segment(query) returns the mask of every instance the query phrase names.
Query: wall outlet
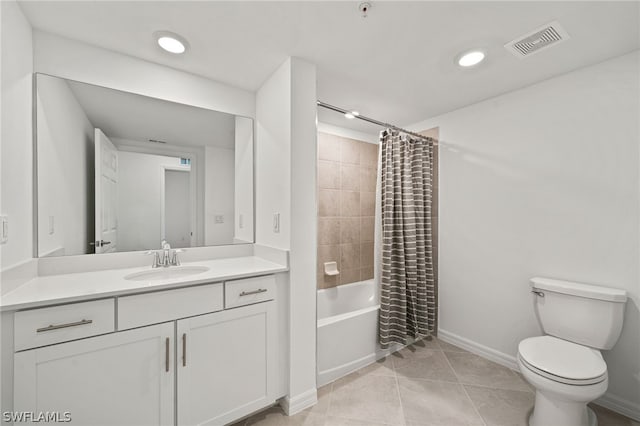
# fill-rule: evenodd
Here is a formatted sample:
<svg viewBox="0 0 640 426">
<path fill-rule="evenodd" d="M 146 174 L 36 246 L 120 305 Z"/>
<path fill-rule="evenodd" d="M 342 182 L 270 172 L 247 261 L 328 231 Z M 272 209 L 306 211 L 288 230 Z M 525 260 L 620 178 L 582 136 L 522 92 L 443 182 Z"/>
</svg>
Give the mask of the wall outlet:
<svg viewBox="0 0 640 426">
<path fill-rule="evenodd" d="M 50 235 L 55 233 L 55 221 L 54 216 L 49 216 L 49 228 L 48 232 Z"/>
<path fill-rule="evenodd" d="M 279 233 L 280 231 L 280 214 L 278 213 L 274 213 L 273 218 L 273 232 L 275 233 Z"/>
<path fill-rule="evenodd" d="M 0 244 L 6 244 L 8 241 L 9 231 L 8 216 L 4 215 L 0 217 Z"/>
<path fill-rule="evenodd" d="M 224 216 L 222 215 L 215 215 L 215 223 L 218 224 L 223 224 L 224 222 Z"/>
</svg>

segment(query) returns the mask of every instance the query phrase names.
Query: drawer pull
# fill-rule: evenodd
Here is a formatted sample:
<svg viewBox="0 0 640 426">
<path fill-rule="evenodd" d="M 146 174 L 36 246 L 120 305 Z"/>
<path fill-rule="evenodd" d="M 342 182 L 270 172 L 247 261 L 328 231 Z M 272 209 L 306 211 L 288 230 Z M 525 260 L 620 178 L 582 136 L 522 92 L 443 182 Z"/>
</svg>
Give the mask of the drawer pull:
<svg viewBox="0 0 640 426">
<path fill-rule="evenodd" d="M 63 324 L 54 325 L 50 325 L 46 327 L 40 328 L 39 328 L 35 331 L 39 333 L 43 332 L 66 328 L 84 325 L 90 324 L 94 321 L 90 320 L 82 319 L 82 320 L 75 322 Z"/>
<path fill-rule="evenodd" d="M 263 288 L 252 291 L 246 292 L 245 291 L 241 292 L 239 296 L 246 296 L 263 293 L 269 291 L 266 289 L 261 289 Z"/>
<path fill-rule="evenodd" d="M 168 372 L 169 372 L 170 366 L 169 353 L 170 355 L 170 338 L 167 337 L 165 343 L 165 371 Z"/>
</svg>

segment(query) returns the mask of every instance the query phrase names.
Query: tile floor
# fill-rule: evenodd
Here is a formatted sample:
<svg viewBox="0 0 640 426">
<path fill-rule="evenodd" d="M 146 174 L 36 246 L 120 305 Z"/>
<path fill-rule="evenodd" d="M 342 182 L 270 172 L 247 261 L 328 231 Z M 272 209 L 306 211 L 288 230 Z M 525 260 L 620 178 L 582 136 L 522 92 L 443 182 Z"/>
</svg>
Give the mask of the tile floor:
<svg viewBox="0 0 640 426">
<path fill-rule="evenodd" d="M 534 402 L 534 391 L 518 373 L 440 340 L 434 339 L 430 341 L 421 341 L 319 389 L 318 404 L 292 417 L 285 416 L 279 406 L 272 407 L 235 424 L 234 426 L 374 426 L 378 425 L 397 426 L 460 426 L 464 425 L 509 426 L 526 425 L 526 420 Z M 640 426 L 640 424 L 606 409 L 592 405 L 599 419 L 599 426 Z"/>
</svg>

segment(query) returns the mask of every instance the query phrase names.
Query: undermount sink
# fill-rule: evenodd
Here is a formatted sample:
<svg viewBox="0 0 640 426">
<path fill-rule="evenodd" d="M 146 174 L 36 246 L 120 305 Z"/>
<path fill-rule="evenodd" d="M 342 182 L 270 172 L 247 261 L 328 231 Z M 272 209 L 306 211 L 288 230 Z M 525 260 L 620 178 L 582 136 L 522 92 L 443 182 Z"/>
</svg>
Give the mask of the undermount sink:
<svg viewBox="0 0 640 426">
<path fill-rule="evenodd" d="M 180 266 L 174 267 L 161 268 L 139 272 L 133 273 L 125 276 L 123 279 L 135 281 L 158 281 L 163 280 L 184 278 L 185 277 L 202 273 L 207 271 L 211 268 L 204 266 Z"/>
</svg>

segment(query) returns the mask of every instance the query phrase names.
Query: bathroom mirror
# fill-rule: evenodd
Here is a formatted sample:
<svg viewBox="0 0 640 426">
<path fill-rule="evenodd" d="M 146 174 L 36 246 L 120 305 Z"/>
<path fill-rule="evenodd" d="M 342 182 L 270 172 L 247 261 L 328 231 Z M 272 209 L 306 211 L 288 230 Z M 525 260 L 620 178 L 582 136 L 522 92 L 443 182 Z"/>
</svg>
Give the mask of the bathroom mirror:
<svg viewBox="0 0 640 426">
<path fill-rule="evenodd" d="M 159 249 L 164 239 L 174 248 L 250 243 L 254 241 L 253 194 L 253 119 L 36 73 L 35 105 L 36 109 L 36 228 L 38 257 Z"/>
</svg>

